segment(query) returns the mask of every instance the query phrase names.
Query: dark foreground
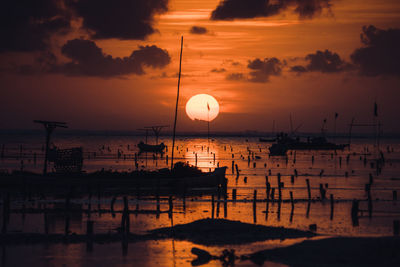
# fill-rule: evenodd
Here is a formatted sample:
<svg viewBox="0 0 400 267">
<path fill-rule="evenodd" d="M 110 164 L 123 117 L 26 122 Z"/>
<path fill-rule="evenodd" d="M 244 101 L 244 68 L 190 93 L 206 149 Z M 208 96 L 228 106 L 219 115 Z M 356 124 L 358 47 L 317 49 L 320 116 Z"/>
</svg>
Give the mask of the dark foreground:
<svg viewBox="0 0 400 267">
<path fill-rule="evenodd" d="M 271 261 L 283 263 L 292 266 L 334 266 L 338 265 L 345 266 L 400 266 L 400 238 L 396 237 L 360 238 L 351 238 L 341 237 L 339 238 L 330 238 L 318 240 L 307 240 L 301 243 L 287 247 L 261 251 L 249 255 L 248 258 L 255 263 L 262 265 L 266 261 Z"/>
<path fill-rule="evenodd" d="M 192 243 L 202 245 L 206 250 L 208 246 L 224 248 L 226 246 L 245 244 L 250 244 L 254 242 L 268 240 L 278 240 L 314 237 L 318 235 L 312 232 L 280 227 L 269 227 L 221 219 L 204 219 L 190 223 L 152 230 L 148 234 L 140 235 L 122 232 L 117 229 L 115 233 L 101 234 L 92 233 L 85 235 L 80 235 L 73 233 L 67 235 L 55 234 L 47 234 L 11 233 L 0 235 L 0 246 L 10 246 L 42 244 L 62 244 L 87 243 L 89 248 L 96 244 L 103 245 L 110 243 L 121 242 L 127 249 L 127 243 L 132 243 L 161 240 L 166 239 L 190 241 Z M 233 250 L 226 250 L 219 256 L 212 255 L 205 250 L 193 247 L 191 251 L 194 255 L 191 265 L 202 265 L 214 260 L 220 261 L 227 266 L 240 262 L 250 261 L 258 265 L 262 265 L 266 262 L 277 262 L 292 266 L 400 266 L 400 237 L 357 238 L 343 237 L 326 238 L 318 237 L 321 239 L 309 239 L 297 244 L 286 247 L 264 250 L 244 255 L 236 255 Z"/>
</svg>

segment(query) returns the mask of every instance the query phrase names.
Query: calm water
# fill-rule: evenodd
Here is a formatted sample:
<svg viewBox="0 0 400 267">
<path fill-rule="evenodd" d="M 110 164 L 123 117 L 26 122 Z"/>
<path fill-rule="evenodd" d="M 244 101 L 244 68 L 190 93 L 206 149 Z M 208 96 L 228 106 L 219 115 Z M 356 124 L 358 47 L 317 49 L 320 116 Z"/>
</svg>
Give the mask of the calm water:
<svg viewBox="0 0 400 267">
<path fill-rule="evenodd" d="M 232 189 L 237 189 L 237 202 L 228 201 L 225 210 L 222 202 L 214 216 L 234 220 L 271 226 L 280 226 L 308 230 L 310 224 L 317 224 L 318 233 L 330 236 L 387 236 L 393 233 L 393 220 L 400 220 L 400 203 L 393 200 L 393 191 L 400 191 L 400 143 L 396 140 L 382 140 L 379 148 L 384 152 L 385 164 L 380 175 L 376 174 L 375 161 L 379 156 L 377 147 L 373 145 L 373 140 L 363 139 L 355 140 L 349 150 L 335 152 L 298 151 L 294 153 L 289 153 L 287 158 L 281 157 L 268 157 L 268 143 L 259 143 L 258 138 L 220 137 L 212 139 L 187 137 L 177 139 L 175 150 L 176 161 L 184 161 L 195 165 L 197 156 L 197 166 L 204 171 L 212 170 L 217 166 L 227 166 L 228 190 L 228 200 L 231 200 Z M 184 241 L 149 241 L 129 244 L 128 254 L 122 257 L 121 244 L 95 245 L 93 252 L 87 254 L 85 244 L 63 245 L 7 246 L 2 249 L 3 262 L 8 265 L 26 265 L 36 261 L 52 266 L 66 264 L 67 266 L 78 265 L 107 266 L 112 263 L 116 265 L 131 265 L 133 261 L 141 265 L 179 266 L 189 264 L 194 258 L 190 251 L 192 246 L 203 247 Z M 82 136 L 76 137 L 55 135 L 52 142 L 60 148 L 82 146 L 84 150 L 84 170 L 89 172 L 94 170 L 107 169 L 126 171 L 134 170 L 134 154 L 138 151 L 136 145 L 143 138 L 126 136 Z M 0 170 L 21 169 L 41 172 L 43 159 L 43 136 L 3 135 L 0 144 L 4 143 L 4 157 L 0 162 Z M 85 233 L 87 219 L 94 220 L 94 233 L 114 232 L 120 225 L 121 214 L 102 213 L 97 210 L 109 210 L 111 199 L 94 197 L 91 201 L 91 214 L 77 214 L 71 218 L 71 231 L 77 233 Z M 173 224 L 188 223 L 199 219 L 212 217 L 210 196 L 187 198 L 184 207 L 182 199 L 174 198 Z M 27 212 L 23 214 L 17 212 L 11 214 L 8 231 L 44 233 L 44 215 Z M 167 213 L 161 213 L 159 217 L 154 214 L 143 214 L 131 215 L 131 233 L 144 233 L 148 230 L 172 225 Z M 278 213 L 278 203 L 269 203 L 267 212 L 266 202 L 258 202 L 255 210 L 252 203 L 253 193 L 257 189 L 257 199 L 261 200 L 266 198 L 266 175 L 273 188 L 277 187 L 277 173 L 282 175 L 281 179 L 284 184 L 282 199 L 289 200 L 291 191 L 297 201 L 292 212 L 291 202 L 283 202 Z M 287 245 L 295 241 L 285 241 L 260 242 L 245 246 L 230 246 L 205 248 L 216 255 L 226 247 L 233 248 L 243 254 L 266 248 Z M 154 169 L 168 167 L 165 156 L 143 155 L 139 156 L 139 169 Z M 35 200 L 31 201 L 13 201 L 13 208 L 63 205 L 63 200 L 52 199 L 44 201 Z M 129 197 L 130 209 L 155 210 L 157 205 L 153 199 L 137 199 L 134 195 Z M 49 231 L 55 233 L 64 233 L 64 215 L 52 215 L 49 219 Z M 352 199 L 360 199 L 360 209 L 365 211 L 359 220 L 359 226 L 353 226 L 350 213 Z M 365 184 L 369 182 L 371 174 L 374 181 L 372 187 L 373 210 L 372 217 L 368 217 Z M 329 200 L 317 201 L 320 196 L 320 183 L 326 189 L 328 198 L 332 194 L 335 200 L 333 219 Z M 313 201 L 308 207 L 307 196 L 306 179 L 310 180 Z M 88 207 L 88 199 L 74 199 L 73 203 L 85 209 Z M 171 153 L 171 140 L 161 137 L 160 141 L 167 145 L 169 158 Z M 240 174 L 238 180 L 232 170 L 232 161 L 239 166 Z M 168 210 L 168 201 L 164 198 L 161 203 L 161 210 Z M 116 202 L 115 210 L 122 210 L 122 199 L 118 198 Z M 21 252 L 27 256 L 23 258 L 12 257 Z M 291 177 L 297 170 L 298 175 L 292 183 Z M 214 261 L 210 265 L 220 266 L 220 262 Z M 346 143 L 346 140 L 337 139 L 336 143 Z M 251 263 L 242 261 L 242 266 Z M 155 143 L 153 139 L 149 138 L 149 143 Z"/>
</svg>

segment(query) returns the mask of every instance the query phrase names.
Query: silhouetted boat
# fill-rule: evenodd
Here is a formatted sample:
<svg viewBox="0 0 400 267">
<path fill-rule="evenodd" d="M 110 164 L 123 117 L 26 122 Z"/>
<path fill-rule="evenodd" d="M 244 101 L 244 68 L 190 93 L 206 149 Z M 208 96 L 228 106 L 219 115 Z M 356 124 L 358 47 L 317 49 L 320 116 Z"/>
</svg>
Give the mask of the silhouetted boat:
<svg viewBox="0 0 400 267">
<path fill-rule="evenodd" d="M 72 173 L 68 174 L 64 173 L 49 173 L 45 175 L 29 172 L 14 171 L 13 173 L 0 173 L 0 185 L 2 189 L 11 192 L 20 192 L 22 188 L 27 188 L 36 189 L 40 192 L 57 193 L 64 192 L 74 188 L 75 192 L 87 193 L 88 188 L 101 189 L 104 193 L 108 192 L 119 193 L 133 192 L 139 190 L 143 193 L 154 193 L 158 191 L 168 194 L 175 193 L 180 193 L 194 189 L 198 192 L 203 192 L 214 191 L 219 188 L 226 189 L 227 181 L 225 174 L 227 167 L 216 168 L 213 172 L 203 172 L 197 168 L 178 161 L 172 171 L 166 168 L 155 171 L 137 171 L 127 172 L 99 171 L 91 173 Z"/>
<path fill-rule="evenodd" d="M 269 146 L 270 156 L 284 156 L 288 150 L 287 146 L 283 144 L 273 144 L 272 145 L 270 148 Z"/>
<path fill-rule="evenodd" d="M 306 142 L 300 141 L 299 137 L 295 139 L 285 136 L 284 138 L 278 138 L 277 143 L 279 144 L 286 145 L 287 149 L 290 150 L 342 150 L 346 147 L 350 145 L 346 144 L 333 144 L 335 143 L 328 142 L 326 138 L 322 136 L 318 137 L 308 138 Z"/>
<path fill-rule="evenodd" d="M 159 153 L 163 153 L 166 146 L 162 143 L 157 145 L 152 145 L 146 144 L 142 142 L 141 142 L 137 145 L 140 150 L 140 152 L 150 152 Z"/>
<path fill-rule="evenodd" d="M 328 142 L 326 138 L 322 136 L 318 137 L 307 138 L 307 142 L 300 141 L 300 137 L 294 138 L 290 137 L 286 134 L 281 133 L 277 138 L 277 143 L 272 145 L 269 149 L 270 151 L 270 155 L 274 156 L 279 155 L 285 155 L 288 150 L 342 150 L 350 145 L 348 144 L 336 144 Z"/>
</svg>

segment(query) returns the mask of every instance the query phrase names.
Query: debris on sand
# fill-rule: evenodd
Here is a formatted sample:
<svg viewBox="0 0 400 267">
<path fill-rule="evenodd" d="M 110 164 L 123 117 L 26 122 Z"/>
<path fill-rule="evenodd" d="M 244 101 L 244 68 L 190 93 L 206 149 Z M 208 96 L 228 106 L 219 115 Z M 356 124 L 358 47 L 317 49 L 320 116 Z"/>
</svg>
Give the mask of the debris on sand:
<svg viewBox="0 0 400 267">
<path fill-rule="evenodd" d="M 156 229 L 149 232 L 160 238 L 173 238 L 181 240 L 187 240 L 197 244 L 206 245 L 216 245 L 239 244 L 252 243 L 252 242 L 276 239 L 280 239 L 308 237 L 316 236 L 316 234 L 309 231 L 305 231 L 281 227 L 270 227 L 245 223 L 238 221 L 234 221 L 222 219 L 202 219 L 191 223 Z"/>
</svg>

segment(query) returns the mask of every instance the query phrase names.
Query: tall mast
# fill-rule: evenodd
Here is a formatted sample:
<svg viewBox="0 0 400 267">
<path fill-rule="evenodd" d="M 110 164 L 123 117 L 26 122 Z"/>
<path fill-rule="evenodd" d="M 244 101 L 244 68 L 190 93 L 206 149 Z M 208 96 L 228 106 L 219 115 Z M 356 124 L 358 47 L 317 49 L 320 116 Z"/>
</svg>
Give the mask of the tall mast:
<svg viewBox="0 0 400 267">
<path fill-rule="evenodd" d="M 180 56 L 179 71 L 178 78 L 177 95 L 175 113 L 174 123 L 173 132 L 172 152 L 171 159 L 171 171 L 173 168 L 174 163 L 173 162 L 174 158 L 175 140 L 176 131 L 177 115 L 178 111 L 179 93 L 180 84 L 181 72 L 182 55 L 183 45 L 183 36 L 181 36 L 181 47 Z"/>
<path fill-rule="evenodd" d="M 207 112 L 208 116 L 207 120 L 208 126 L 208 133 L 207 131 L 208 135 L 207 135 L 208 137 L 208 150 L 209 152 L 210 140 L 210 124 L 209 115 L 210 109 L 208 101 L 207 104 L 207 108 L 208 114 Z"/>
</svg>

